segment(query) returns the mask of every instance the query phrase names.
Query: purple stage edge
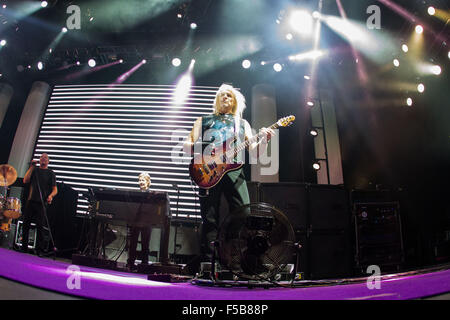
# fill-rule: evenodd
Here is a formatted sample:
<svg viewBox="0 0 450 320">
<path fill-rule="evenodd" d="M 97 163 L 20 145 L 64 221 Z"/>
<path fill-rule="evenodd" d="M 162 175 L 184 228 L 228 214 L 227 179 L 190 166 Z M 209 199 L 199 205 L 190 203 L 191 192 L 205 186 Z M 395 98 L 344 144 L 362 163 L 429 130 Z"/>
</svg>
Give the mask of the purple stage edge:
<svg viewBox="0 0 450 320">
<path fill-rule="evenodd" d="M 189 282 L 175 283 L 167 283 L 147 280 L 146 275 L 134 274 L 74 265 L 49 259 L 0 248 L 0 276 L 36 287 L 65 294 L 91 299 L 112 300 L 348 300 L 397 300 L 416 299 L 450 292 L 450 269 L 410 275 L 394 275 L 390 277 L 385 277 L 381 280 L 379 289 L 369 289 L 365 281 L 354 283 L 320 286 L 310 286 L 291 288 L 272 287 L 268 289 L 261 288 L 202 286 L 195 285 Z"/>
</svg>

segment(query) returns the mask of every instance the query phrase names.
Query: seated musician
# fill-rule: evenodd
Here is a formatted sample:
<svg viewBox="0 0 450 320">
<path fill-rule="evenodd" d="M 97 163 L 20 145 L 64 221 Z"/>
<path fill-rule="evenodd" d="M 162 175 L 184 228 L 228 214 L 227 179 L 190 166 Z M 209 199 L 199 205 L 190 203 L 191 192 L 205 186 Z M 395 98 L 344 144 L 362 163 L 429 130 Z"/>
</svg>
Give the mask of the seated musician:
<svg viewBox="0 0 450 320">
<path fill-rule="evenodd" d="M 148 263 L 149 250 L 149 246 L 151 233 L 151 227 L 142 227 L 132 226 L 130 234 L 130 245 L 129 249 L 128 256 L 127 266 L 129 270 L 136 270 L 135 262 L 137 254 L 137 251 L 136 251 L 139 234 L 141 235 L 141 248 L 142 246 L 141 255 L 142 253 L 141 260 L 143 265 Z M 138 181 L 141 192 L 148 192 L 151 184 L 150 174 L 143 172 L 138 177 Z"/>
</svg>

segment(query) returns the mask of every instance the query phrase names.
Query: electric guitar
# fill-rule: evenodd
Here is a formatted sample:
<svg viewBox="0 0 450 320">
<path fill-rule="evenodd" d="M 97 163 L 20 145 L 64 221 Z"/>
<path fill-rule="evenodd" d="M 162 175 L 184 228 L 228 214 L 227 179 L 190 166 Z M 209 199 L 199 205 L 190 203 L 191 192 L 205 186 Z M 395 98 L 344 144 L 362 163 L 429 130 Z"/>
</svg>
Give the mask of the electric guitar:
<svg viewBox="0 0 450 320">
<path fill-rule="evenodd" d="M 200 188 L 207 189 L 214 187 L 222 178 L 227 172 L 239 169 L 243 166 L 243 163 L 236 163 L 234 160 L 237 154 L 262 137 L 264 133 L 260 132 L 249 139 L 233 147 L 236 138 L 231 138 L 212 150 L 211 155 L 198 155 L 193 158 L 189 166 L 189 172 L 192 179 Z M 280 127 L 285 127 L 289 125 L 295 120 L 295 116 L 291 115 L 280 119 L 269 127 L 271 129 L 276 129 Z"/>
</svg>

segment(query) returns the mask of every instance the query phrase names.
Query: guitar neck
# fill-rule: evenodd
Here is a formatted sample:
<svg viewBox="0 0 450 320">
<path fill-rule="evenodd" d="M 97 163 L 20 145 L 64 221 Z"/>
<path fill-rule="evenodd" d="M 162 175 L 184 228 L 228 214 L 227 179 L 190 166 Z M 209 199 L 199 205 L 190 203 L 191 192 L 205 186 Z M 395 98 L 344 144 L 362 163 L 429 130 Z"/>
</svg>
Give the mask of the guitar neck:
<svg viewBox="0 0 450 320">
<path fill-rule="evenodd" d="M 233 158 L 240 152 L 246 148 L 248 148 L 252 143 L 257 142 L 259 138 L 260 138 L 265 134 L 261 132 L 257 132 L 259 133 L 255 135 L 251 138 L 241 143 L 236 147 L 226 152 L 226 157 L 229 158 Z M 268 127 L 271 129 L 275 129 L 279 128 L 279 126 L 278 122 L 277 122 Z"/>
</svg>

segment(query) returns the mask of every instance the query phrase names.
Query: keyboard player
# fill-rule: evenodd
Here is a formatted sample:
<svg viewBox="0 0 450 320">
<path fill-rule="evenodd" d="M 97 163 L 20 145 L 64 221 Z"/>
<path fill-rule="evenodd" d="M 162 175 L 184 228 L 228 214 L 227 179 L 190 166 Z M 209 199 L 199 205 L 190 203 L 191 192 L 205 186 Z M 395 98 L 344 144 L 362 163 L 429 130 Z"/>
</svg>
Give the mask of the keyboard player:
<svg viewBox="0 0 450 320">
<path fill-rule="evenodd" d="M 135 262 L 137 255 L 137 244 L 140 233 L 141 237 L 141 244 L 142 248 L 141 253 L 142 254 L 141 258 L 142 264 L 148 264 L 149 248 L 150 239 L 151 233 L 151 227 L 142 227 L 132 226 L 130 232 L 130 244 L 128 253 L 127 268 L 131 271 L 136 270 Z M 146 172 L 142 172 L 138 177 L 138 182 L 141 192 L 149 192 L 149 190 L 151 183 L 150 175 Z M 146 214 L 143 212 L 138 212 L 138 214 Z"/>
</svg>

